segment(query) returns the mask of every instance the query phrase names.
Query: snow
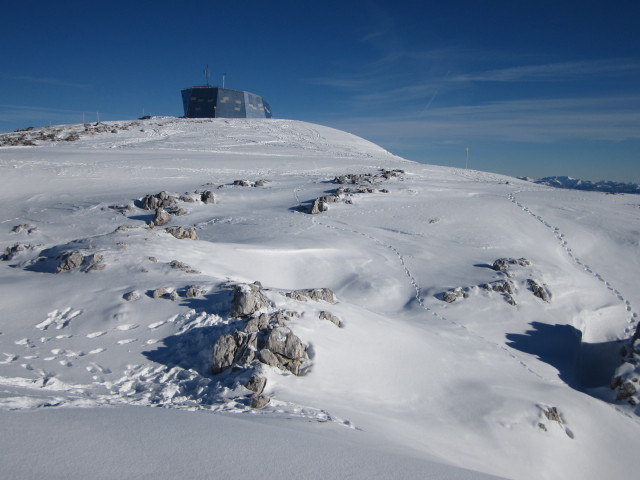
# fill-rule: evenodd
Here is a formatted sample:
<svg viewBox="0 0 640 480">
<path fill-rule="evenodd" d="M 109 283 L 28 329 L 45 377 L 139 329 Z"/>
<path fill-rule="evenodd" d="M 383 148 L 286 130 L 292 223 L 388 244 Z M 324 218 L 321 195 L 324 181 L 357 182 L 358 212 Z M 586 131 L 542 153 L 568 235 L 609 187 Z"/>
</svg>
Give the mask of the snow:
<svg viewBox="0 0 640 480">
<path fill-rule="evenodd" d="M 0 147 L 0 246 L 29 245 L 0 264 L 0 416 L 3 426 L 3 470 L 11 478 L 114 478 L 172 478 L 178 475 L 236 477 L 258 471 L 268 478 L 483 478 L 487 475 L 517 479 L 633 477 L 638 467 L 638 412 L 608 388 L 612 375 L 622 363 L 620 348 L 637 328 L 640 202 L 635 196 L 555 189 L 495 174 L 417 164 L 395 156 L 356 136 L 318 125 L 286 120 L 195 120 L 161 117 L 143 121 L 53 127 L 54 141 L 39 140 L 42 131 L 29 132 L 37 146 Z M 235 383 L 244 373 L 209 374 L 214 341 L 240 324 L 230 316 L 231 285 L 260 281 L 275 310 L 299 312 L 287 324 L 312 352 L 310 373 L 300 377 L 263 365 L 270 403 L 260 411 L 249 408 L 246 389 Z M 188 213 L 172 217 L 167 226 L 195 227 L 199 240 L 176 239 L 160 227 L 147 227 L 154 214 L 134 205 L 145 195 L 161 192 L 195 197 L 195 202 L 178 202 Z M 380 174 L 381 169 L 403 171 L 387 179 L 375 177 L 372 193 L 347 194 L 319 215 L 304 213 L 313 200 L 338 189 L 334 177 L 349 174 Z M 338 303 L 300 301 L 281 295 L 293 289 L 331 287 Z M 84 266 L 55 273 L 63 254 L 75 250 L 86 256 Z M 506 275 L 490 268 L 495 259 L 507 257 L 530 259 L 532 266 L 513 266 Z M 513 306 L 503 294 L 480 287 L 500 279 L 513 282 Z M 552 296 L 547 303 L 531 293 L 530 279 L 544 286 Z M 440 294 L 460 286 L 468 297 L 445 303 Z M 195 191 L 213 190 L 216 204 L 200 203 Z M 180 295 L 175 301 L 150 295 L 158 287 Z M 341 319 L 344 329 L 318 317 L 323 310 Z M 263 186 L 237 186 L 234 180 L 270 180 Z M 183 295 L 191 284 L 207 292 L 193 299 Z M 553 406 L 559 410 L 562 423 L 546 418 Z M 100 254 L 96 269 L 85 263 L 90 254 Z M 77 141 L 61 140 L 78 133 Z M 139 299 L 124 300 L 133 291 Z"/>
</svg>

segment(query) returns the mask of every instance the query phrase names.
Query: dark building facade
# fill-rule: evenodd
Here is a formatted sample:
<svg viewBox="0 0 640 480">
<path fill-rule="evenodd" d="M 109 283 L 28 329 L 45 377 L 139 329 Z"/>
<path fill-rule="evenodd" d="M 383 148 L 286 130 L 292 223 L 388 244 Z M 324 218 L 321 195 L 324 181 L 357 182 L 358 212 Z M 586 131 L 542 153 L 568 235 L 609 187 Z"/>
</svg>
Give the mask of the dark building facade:
<svg viewBox="0 0 640 480">
<path fill-rule="evenodd" d="M 272 114 L 268 103 L 260 96 L 248 92 L 208 86 L 198 86 L 181 90 L 184 110 L 184 117 L 191 118 L 271 118 Z"/>
</svg>

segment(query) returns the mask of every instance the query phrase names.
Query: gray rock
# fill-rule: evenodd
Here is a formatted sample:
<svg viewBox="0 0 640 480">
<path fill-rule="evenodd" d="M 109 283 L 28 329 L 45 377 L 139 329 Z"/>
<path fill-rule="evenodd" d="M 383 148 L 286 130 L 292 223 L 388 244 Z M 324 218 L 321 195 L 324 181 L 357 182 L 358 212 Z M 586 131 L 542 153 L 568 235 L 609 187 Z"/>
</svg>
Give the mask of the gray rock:
<svg viewBox="0 0 640 480">
<path fill-rule="evenodd" d="M 197 286 L 191 285 L 186 288 L 185 295 L 186 298 L 194 298 L 198 297 L 203 294 L 205 290 Z"/>
<path fill-rule="evenodd" d="M 178 239 L 184 239 L 199 240 L 199 238 L 194 227 L 185 228 L 183 227 L 176 226 L 172 227 L 169 227 L 164 230 L 173 236 Z"/>
<path fill-rule="evenodd" d="M 221 335 L 214 346 L 212 361 L 212 366 L 211 368 L 212 374 L 218 374 L 225 370 L 233 364 L 235 355 L 237 348 L 237 344 L 233 335 Z"/>
<path fill-rule="evenodd" d="M 260 409 L 265 407 L 270 401 L 270 397 L 263 395 L 253 395 L 251 398 L 251 407 L 255 409 Z"/>
<path fill-rule="evenodd" d="M 320 213 L 328 210 L 328 206 L 327 203 L 320 198 L 316 198 L 313 202 L 311 207 L 309 211 L 310 214 L 318 214 Z"/>
<path fill-rule="evenodd" d="M 153 227 L 154 226 L 162 226 L 166 224 L 170 221 L 170 215 L 167 211 L 162 208 L 156 209 L 154 218 L 151 221 L 149 225 Z"/>
<path fill-rule="evenodd" d="M 250 182 L 247 180 L 234 180 L 233 185 L 236 186 L 248 187 L 251 186 L 251 182 Z"/>
<path fill-rule="evenodd" d="M 141 208 L 148 210 L 156 210 L 160 208 L 171 208 L 177 206 L 177 197 L 169 195 L 165 190 L 155 195 L 145 195 L 141 200 Z"/>
<path fill-rule="evenodd" d="M 249 381 L 245 386 L 249 390 L 259 395 L 263 392 L 267 381 L 265 377 L 260 376 L 256 374 L 253 374 Z"/>
<path fill-rule="evenodd" d="M 5 248 L 4 253 L 0 258 L 5 261 L 8 261 L 12 259 L 17 255 L 22 252 L 28 250 L 32 250 L 34 247 L 30 245 L 26 244 L 17 243 L 12 246 Z"/>
<path fill-rule="evenodd" d="M 258 352 L 258 357 L 259 361 L 267 365 L 273 366 L 278 368 L 282 368 L 282 364 L 276 355 L 265 347 Z"/>
<path fill-rule="evenodd" d="M 173 291 L 169 293 L 169 298 L 171 301 L 175 301 L 178 300 L 179 296 L 176 290 Z"/>
<path fill-rule="evenodd" d="M 336 316 L 326 311 L 321 311 L 319 315 L 319 319 L 322 320 L 327 320 L 331 322 L 337 326 L 341 328 L 343 327 L 343 324 L 341 320 Z"/>
<path fill-rule="evenodd" d="M 561 416 L 559 409 L 556 407 L 550 407 L 547 409 L 543 409 L 545 415 L 548 420 L 559 422 L 557 423 L 562 424 L 564 423 Z"/>
<path fill-rule="evenodd" d="M 445 302 L 449 303 L 453 303 L 455 301 L 459 298 L 463 297 L 464 295 L 463 289 L 460 287 L 456 287 L 456 288 L 445 292 L 442 294 L 442 298 Z"/>
<path fill-rule="evenodd" d="M 616 401 L 628 401 L 632 399 L 634 394 L 637 392 L 637 388 L 629 381 L 620 384 L 616 397 Z"/>
<path fill-rule="evenodd" d="M 264 187 L 266 184 L 270 182 L 269 180 L 265 179 L 259 179 L 261 180 L 256 181 L 254 185 L 254 187 Z"/>
<path fill-rule="evenodd" d="M 307 299 L 315 301 L 324 301 L 335 305 L 336 301 L 335 296 L 331 289 L 327 288 L 319 288 L 317 289 L 301 289 L 292 291 L 285 294 L 287 297 L 292 298 L 299 301 L 307 301 Z"/>
<path fill-rule="evenodd" d="M 61 273 L 59 272 L 71 270 L 77 268 L 81 266 L 85 258 L 83 254 L 78 251 L 73 251 L 75 252 L 65 254 L 63 260 L 56 269 L 56 273 Z"/>
<path fill-rule="evenodd" d="M 524 258 L 517 259 L 511 258 L 502 258 L 495 260 L 491 268 L 496 271 L 507 271 L 510 266 L 518 265 L 524 267 L 533 265 L 530 261 Z"/>
<path fill-rule="evenodd" d="M 271 307 L 271 303 L 262 292 L 259 284 L 253 283 L 255 284 L 242 284 L 234 286 L 234 292 L 232 301 L 231 316 L 236 317 L 243 317 L 251 315 L 263 309 L 269 308 Z"/>
<path fill-rule="evenodd" d="M 539 284 L 533 279 L 528 279 L 527 282 L 529 288 L 535 296 L 541 299 L 546 302 L 550 302 L 550 296 L 548 290 L 543 286 Z"/>
<path fill-rule="evenodd" d="M 265 347 L 272 352 L 293 360 L 304 360 L 306 357 L 306 348 L 302 342 L 289 328 L 283 327 L 278 327 L 270 331 L 265 342 Z"/>
<path fill-rule="evenodd" d="M 217 200 L 213 192 L 209 190 L 205 190 L 207 191 L 202 192 L 200 196 L 201 201 L 206 204 L 214 204 L 218 201 Z"/>
<path fill-rule="evenodd" d="M 269 328 L 269 322 L 270 318 L 265 312 L 257 317 L 251 318 L 245 326 L 244 331 L 248 333 L 254 332 L 258 332 Z"/>
<path fill-rule="evenodd" d="M 152 295 L 151 293 L 152 298 L 157 299 L 163 297 L 167 292 L 166 288 L 162 287 L 163 288 L 159 288 L 152 291 Z"/>
<path fill-rule="evenodd" d="M 123 296 L 124 300 L 129 301 L 134 301 L 139 299 L 140 297 L 139 293 L 135 291 L 132 291 L 127 293 Z"/>
</svg>

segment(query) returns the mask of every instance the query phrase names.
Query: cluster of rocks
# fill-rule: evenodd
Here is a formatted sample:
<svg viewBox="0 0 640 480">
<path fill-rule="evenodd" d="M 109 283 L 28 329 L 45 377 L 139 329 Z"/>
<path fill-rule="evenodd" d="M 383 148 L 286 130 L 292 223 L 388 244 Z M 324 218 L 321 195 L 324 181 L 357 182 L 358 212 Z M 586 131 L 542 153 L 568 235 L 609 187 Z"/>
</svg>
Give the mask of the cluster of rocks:
<svg viewBox="0 0 640 480">
<path fill-rule="evenodd" d="M 233 186 L 248 187 L 264 187 L 267 183 L 271 182 L 269 180 L 265 179 L 260 179 L 254 182 L 244 179 L 240 179 L 242 180 L 234 180 L 232 184 Z"/>
<path fill-rule="evenodd" d="M 172 226 L 174 227 L 169 227 L 164 230 L 170 234 L 174 237 L 178 239 L 183 239 L 198 240 L 199 238 L 194 227 L 190 227 Z"/>
<path fill-rule="evenodd" d="M 179 198 L 164 191 L 154 194 L 146 194 L 139 202 L 139 207 L 145 210 L 150 210 L 155 212 L 153 219 L 149 223 L 150 227 L 162 226 L 166 225 L 170 220 L 172 215 L 177 216 L 185 215 L 187 211 L 178 205 L 178 201 L 192 203 L 196 201 L 196 198 L 204 204 L 215 204 L 217 201 L 215 194 L 210 190 L 206 190 L 202 192 L 197 191 L 192 195 L 187 192 Z M 170 227 L 166 230 L 178 239 L 187 238 L 197 240 L 197 236 L 194 228 Z"/>
<path fill-rule="evenodd" d="M 5 248 L 3 253 L 0 257 L 1 260 L 6 261 L 12 260 L 15 256 L 22 252 L 35 249 L 35 247 L 29 244 L 17 243 L 12 246 Z"/>
<path fill-rule="evenodd" d="M 501 258 L 496 260 L 495 260 L 492 266 L 492 269 L 499 272 L 503 272 L 508 273 L 510 267 L 515 266 L 529 267 L 533 263 L 525 258 L 516 259 L 512 258 Z"/>
<path fill-rule="evenodd" d="M 29 224 L 24 223 L 26 224 L 22 224 L 14 226 L 11 231 L 13 233 L 20 233 L 24 231 L 25 231 L 29 234 L 31 234 L 39 229 L 37 228 L 39 227 Z"/>
<path fill-rule="evenodd" d="M 0 134 L 0 146 L 36 146 L 38 141 L 54 142 L 61 141 L 65 141 L 70 142 L 79 140 L 83 136 L 109 132 L 115 134 L 122 130 L 129 130 L 134 127 L 142 125 L 138 120 L 133 122 L 115 123 L 106 124 L 101 122 L 89 123 L 85 123 L 80 126 L 54 127 L 50 126 L 39 128 L 30 127 L 19 129 L 14 132 Z"/>
<path fill-rule="evenodd" d="M 498 280 L 472 287 L 457 287 L 444 292 L 440 294 L 440 298 L 447 303 L 452 303 L 461 298 L 468 298 L 472 289 L 479 288 L 488 292 L 495 292 L 501 294 L 507 303 L 513 306 L 517 305 L 514 297 L 516 290 L 515 284 L 511 279 L 513 276 L 510 269 L 515 266 L 524 267 L 532 266 L 532 262 L 524 258 L 517 259 L 509 258 L 501 258 L 494 261 L 491 268 L 495 271 L 508 277 L 503 280 Z M 529 277 L 526 281 L 527 288 L 535 296 L 546 302 L 550 301 L 551 295 L 547 287 Z"/>
<path fill-rule="evenodd" d="M 355 187 L 346 187 L 342 186 L 330 192 L 326 195 L 317 198 L 312 201 L 310 206 L 303 208 L 303 210 L 310 214 L 319 214 L 329 209 L 329 204 L 343 202 L 351 205 L 353 196 L 359 194 L 371 194 L 377 191 L 384 193 L 390 192 L 386 188 L 379 190 L 372 187 L 377 187 L 382 181 L 391 179 L 405 173 L 403 170 L 390 170 L 383 169 L 377 174 L 350 174 L 334 177 L 333 182 L 341 185 L 350 184 L 355 185 Z"/>
<path fill-rule="evenodd" d="M 616 391 L 616 401 L 623 401 L 635 406 L 640 403 L 640 326 L 639 324 L 633 336 L 625 347 L 623 347 L 622 353 L 624 360 L 622 364 L 616 369 L 610 385 L 611 389 Z"/>
<path fill-rule="evenodd" d="M 189 285 L 181 289 L 172 289 L 164 287 L 158 288 L 147 292 L 148 296 L 154 299 L 165 299 L 175 301 L 181 298 L 196 298 L 202 296 L 207 290 L 201 286 L 195 285 Z M 141 297 L 140 293 L 134 290 L 123 295 L 123 299 L 127 301 L 134 301 L 140 299 Z"/>
<path fill-rule="evenodd" d="M 265 364 L 298 376 L 306 375 L 311 365 L 308 348 L 286 323 L 295 318 L 300 318 L 300 313 L 293 311 L 273 311 L 274 305 L 266 296 L 260 283 L 256 282 L 252 284 L 239 284 L 233 286 L 230 315 L 240 320 L 234 325 L 241 325 L 220 336 L 214 344 L 211 365 L 211 374 L 216 375 L 227 371 L 252 370 L 251 378 L 243 386 L 250 391 L 251 403 L 252 408 L 261 408 L 268 404 L 270 400 L 264 393 L 267 379 L 259 374 Z M 329 288 L 299 290 L 283 293 L 289 298 L 299 301 L 328 301 L 335 304 L 335 296 Z M 330 312 L 322 311 L 318 318 L 330 321 L 338 326 L 342 326 L 341 320 Z"/>
<path fill-rule="evenodd" d="M 177 260 L 173 260 L 168 264 L 174 269 L 180 270 L 182 271 L 189 274 L 200 274 L 201 272 L 195 269 L 194 269 L 187 264 L 184 263 Z"/>
<path fill-rule="evenodd" d="M 96 253 L 86 255 L 81 252 L 76 250 L 71 252 L 65 252 L 62 256 L 61 261 L 55 270 L 55 273 L 59 273 L 76 269 L 81 268 L 82 271 L 86 273 L 93 271 L 102 270 L 106 268 L 106 264 L 102 263 L 103 255 Z"/>
</svg>

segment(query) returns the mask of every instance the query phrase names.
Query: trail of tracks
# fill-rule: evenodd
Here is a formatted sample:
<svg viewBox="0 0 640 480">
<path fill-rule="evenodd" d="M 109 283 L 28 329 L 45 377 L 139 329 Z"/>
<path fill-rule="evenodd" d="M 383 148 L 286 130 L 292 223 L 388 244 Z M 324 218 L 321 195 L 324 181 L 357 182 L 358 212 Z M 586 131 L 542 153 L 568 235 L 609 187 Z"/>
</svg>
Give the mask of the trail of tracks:
<svg viewBox="0 0 640 480">
<path fill-rule="evenodd" d="M 633 310 L 630 302 L 601 274 L 593 269 L 574 254 L 563 232 L 557 227 L 552 225 L 539 215 L 534 212 L 516 198 L 516 194 L 521 192 L 517 191 L 508 194 L 509 200 L 539 222 L 552 231 L 555 237 L 570 259 L 588 274 L 594 277 L 605 285 L 608 290 L 621 302 L 624 304 L 625 309 L 629 314 L 627 321 L 627 325 L 624 330 L 623 338 L 636 330 L 638 322 L 638 314 Z"/>
<path fill-rule="evenodd" d="M 493 341 L 471 330 L 466 326 L 448 318 L 439 313 L 427 305 L 424 298 L 420 287 L 416 279 L 410 270 L 403 254 L 394 246 L 368 233 L 360 231 L 352 227 L 338 225 L 334 222 L 330 223 L 321 220 L 316 216 L 311 217 L 311 221 L 315 224 L 322 227 L 350 234 L 358 235 L 392 252 L 400 264 L 408 281 L 415 292 L 414 296 L 420 307 L 437 319 L 465 331 L 469 336 L 500 350 L 516 361 L 531 374 L 542 380 L 552 383 L 559 383 L 559 381 L 545 377 L 541 375 L 514 353 L 505 345 Z M 299 194 L 303 187 L 298 187 L 294 189 L 293 194 L 299 206 L 302 206 Z"/>
</svg>

